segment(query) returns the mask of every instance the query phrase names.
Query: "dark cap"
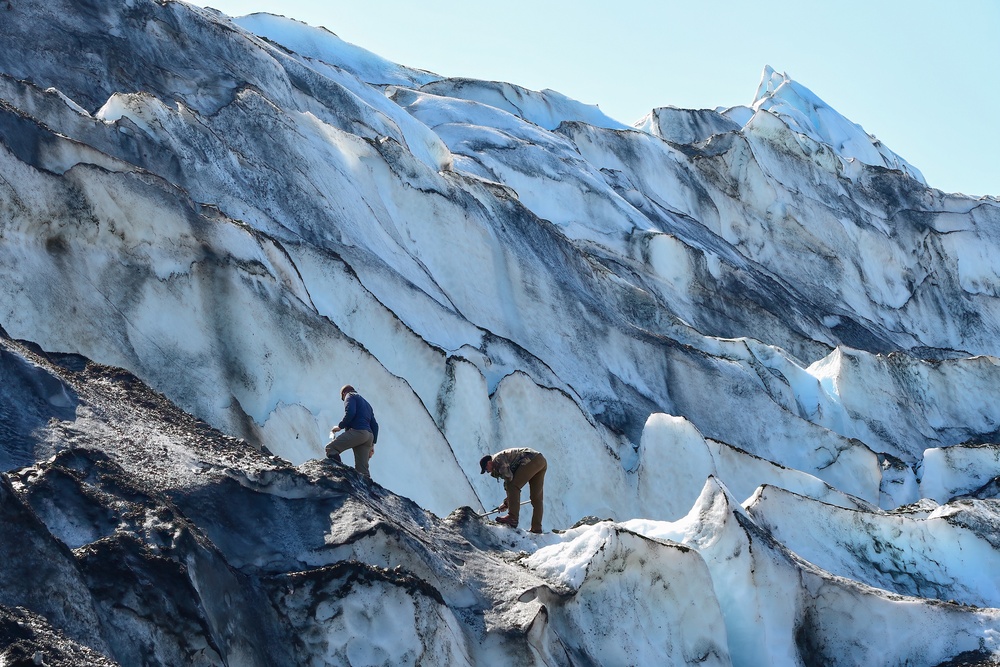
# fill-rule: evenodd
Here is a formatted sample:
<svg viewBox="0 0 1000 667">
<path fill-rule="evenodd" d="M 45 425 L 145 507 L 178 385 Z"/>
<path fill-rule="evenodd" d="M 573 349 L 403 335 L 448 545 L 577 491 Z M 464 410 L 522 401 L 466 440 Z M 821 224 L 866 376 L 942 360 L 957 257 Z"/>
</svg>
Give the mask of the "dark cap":
<svg viewBox="0 0 1000 667">
<path fill-rule="evenodd" d="M 486 464 L 492 460 L 492 455 L 486 455 L 481 458 L 480 462 L 481 470 L 481 475 L 487 472 Z"/>
</svg>

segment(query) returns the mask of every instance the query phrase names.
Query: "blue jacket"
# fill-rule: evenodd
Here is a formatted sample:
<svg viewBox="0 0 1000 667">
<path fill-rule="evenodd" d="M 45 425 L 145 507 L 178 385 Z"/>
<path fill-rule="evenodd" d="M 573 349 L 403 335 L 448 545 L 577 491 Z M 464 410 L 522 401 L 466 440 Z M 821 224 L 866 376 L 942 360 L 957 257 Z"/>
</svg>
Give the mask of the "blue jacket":
<svg viewBox="0 0 1000 667">
<path fill-rule="evenodd" d="M 339 424 L 340 428 L 345 429 L 367 430 L 373 434 L 373 442 L 377 442 L 378 436 L 378 424 L 374 415 L 373 409 L 367 400 L 357 393 L 349 393 L 345 400 L 345 415 Z"/>
</svg>

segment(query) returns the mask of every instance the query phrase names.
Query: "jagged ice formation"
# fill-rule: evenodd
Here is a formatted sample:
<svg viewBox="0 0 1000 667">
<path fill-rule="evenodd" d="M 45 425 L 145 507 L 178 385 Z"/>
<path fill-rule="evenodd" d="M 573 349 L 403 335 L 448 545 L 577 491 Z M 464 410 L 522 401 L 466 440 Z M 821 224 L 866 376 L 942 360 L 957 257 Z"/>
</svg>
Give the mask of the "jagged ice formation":
<svg viewBox="0 0 1000 667">
<path fill-rule="evenodd" d="M 712 111 L 659 107 L 631 127 L 554 91 L 443 76 L 391 63 L 318 28 L 262 13 L 237 19 L 170 0 L 122 0 L 108 3 L 20 0 L 0 14 L 0 464 L 0 664 L 351 664 L 721 665 L 996 664 L 1000 629 L 997 586 L 1000 363 L 1000 200 L 941 193 L 905 161 L 795 80 L 766 67 L 752 105 Z M 503 491 L 477 468 L 483 453 L 531 445 L 548 457 L 545 527 L 569 530 L 535 537 L 490 524 L 476 515 L 497 504 Z M 328 431 L 342 417 L 338 389 L 349 381 L 373 402 L 382 428 L 371 483 L 322 458 Z"/>
</svg>

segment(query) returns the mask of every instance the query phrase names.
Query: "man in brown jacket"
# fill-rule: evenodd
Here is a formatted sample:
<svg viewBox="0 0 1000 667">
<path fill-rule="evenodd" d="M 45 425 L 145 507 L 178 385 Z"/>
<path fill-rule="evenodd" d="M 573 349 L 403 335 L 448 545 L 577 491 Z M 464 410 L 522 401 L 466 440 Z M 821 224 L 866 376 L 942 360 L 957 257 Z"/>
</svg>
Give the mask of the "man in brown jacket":
<svg viewBox="0 0 1000 667">
<path fill-rule="evenodd" d="M 542 533 L 543 503 L 543 494 L 544 478 L 547 465 L 546 459 L 541 453 L 529 448 L 511 448 L 492 455 L 486 455 L 480 460 L 481 474 L 489 472 L 493 477 L 503 479 L 507 497 L 501 505 L 500 510 L 508 509 L 509 514 L 496 518 L 496 522 L 514 528 L 518 526 L 520 503 L 520 492 L 525 483 L 529 484 L 530 497 L 532 508 L 531 533 Z"/>
</svg>

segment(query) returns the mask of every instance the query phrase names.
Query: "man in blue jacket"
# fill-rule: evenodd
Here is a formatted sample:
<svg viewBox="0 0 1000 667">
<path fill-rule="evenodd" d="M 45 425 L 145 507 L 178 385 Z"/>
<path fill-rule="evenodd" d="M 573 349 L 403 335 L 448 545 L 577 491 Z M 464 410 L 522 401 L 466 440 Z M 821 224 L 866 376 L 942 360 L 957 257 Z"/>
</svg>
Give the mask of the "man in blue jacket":
<svg viewBox="0 0 1000 667">
<path fill-rule="evenodd" d="M 341 398 L 345 403 L 345 414 L 340 423 L 331 430 L 331 437 L 343 430 L 333 441 L 326 445 L 326 453 L 328 457 L 340 462 L 340 454 L 347 449 L 353 449 L 356 469 L 360 474 L 370 478 L 369 459 L 374 453 L 374 447 L 378 437 L 378 425 L 371 405 L 350 384 L 341 388 Z"/>
</svg>

